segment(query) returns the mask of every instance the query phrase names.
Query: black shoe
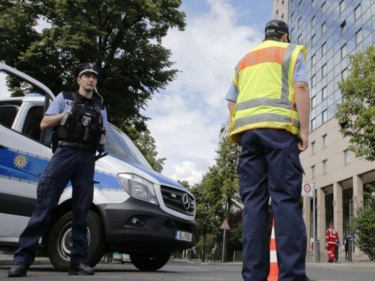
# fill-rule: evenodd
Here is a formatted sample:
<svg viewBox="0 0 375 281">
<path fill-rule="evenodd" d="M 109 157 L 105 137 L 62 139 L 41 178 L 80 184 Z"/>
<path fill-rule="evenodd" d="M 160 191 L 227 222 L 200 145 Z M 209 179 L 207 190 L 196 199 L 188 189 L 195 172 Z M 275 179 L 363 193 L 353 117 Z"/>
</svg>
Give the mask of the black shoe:
<svg viewBox="0 0 375 281">
<path fill-rule="evenodd" d="M 71 267 L 68 274 L 71 275 L 94 275 L 95 272 L 94 268 L 91 267 L 85 264 L 82 263 L 76 267 Z"/>
<path fill-rule="evenodd" d="M 25 277 L 26 275 L 27 270 L 27 266 L 23 264 L 16 264 L 12 266 L 8 273 L 8 277 Z"/>
</svg>

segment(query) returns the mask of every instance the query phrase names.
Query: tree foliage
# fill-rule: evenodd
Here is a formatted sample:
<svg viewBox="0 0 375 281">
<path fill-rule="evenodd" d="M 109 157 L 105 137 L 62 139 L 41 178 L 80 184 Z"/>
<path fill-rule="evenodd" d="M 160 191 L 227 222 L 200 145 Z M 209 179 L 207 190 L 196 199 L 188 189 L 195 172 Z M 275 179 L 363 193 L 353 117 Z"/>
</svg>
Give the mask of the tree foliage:
<svg viewBox="0 0 375 281">
<path fill-rule="evenodd" d="M 172 52 L 162 46 L 161 42 L 170 28 L 185 29 L 185 14 L 177 9 L 181 6 L 181 0 L 75 0 L 41 0 L 29 1 L 9 0 L 0 2 L 0 60 L 30 75 L 45 84 L 56 94 L 62 90 L 76 90 L 76 83 L 72 73 L 79 62 L 93 62 L 102 68 L 98 85 L 99 91 L 104 98 L 109 115 L 109 121 L 118 126 L 123 124 L 132 125 L 139 131 L 145 131 L 147 117 L 141 115 L 140 109 L 144 108 L 155 92 L 163 88 L 176 77 L 177 70 L 171 68 L 173 64 L 169 59 Z M 35 28 L 41 20 L 49 25 L 41 32 L 37 32 Z"/>
<path fill-rule="evenodd" d="M 239 187 L 237 173 L 237 164 L 239 153 L 239 147 L 231 143 L 226 138 L 220 144 L 215 165 L 209 168 L 209 171 L 203 176 L 202 181 L 191 189 L 196 199 L 196 220 L 198 225 L 197 236 L 204 240 L 207 234 L 216 236 L 216 243 L 222 243 L 222 232 L 219 228 L 224 219 L 227 219 L 231 229 L 228 233 L 228 241 L 230 244 L 228 249 L 232 250 L 238 250 L 239 246 L 238 242 L 242 234 L 242 225 L 237 218 L 241 208 L 239 193 Z M 203 250 L 205 250 L 205 243 L 203 242 Z"/>
<path fill-rule="evenodd" d="M 367 254 L 370 260 L 375 260 L 375 235 L 374 237 L 375 229 L 375 200 L 372 194 L 375 190 L 373 187 L 369 187 L 364 194 L 365 201 L 364 202 L 363 207 L 358 210 L 356 216 L 353 220 L 353 227 L 355 231 L 356 238 L 355 242 L 358 247 L 366 254 Z"/>
<path fill-rule="evenodd" d="M 338 107 L 338 111 L 336 116 L 342 127 L 340 131 L 342 135 L 349 138 L 350 144 L 349 149 L 353 151 L 357 157 L 365 157 L 367 161 L 375 161 L 375 63 L 375 46 L 370 46 L 365 51 L 354 54 L 349 57 L 350 71 L 350 75 L 338 84 L 342 93 L 343 101 Z"/>
</svg>

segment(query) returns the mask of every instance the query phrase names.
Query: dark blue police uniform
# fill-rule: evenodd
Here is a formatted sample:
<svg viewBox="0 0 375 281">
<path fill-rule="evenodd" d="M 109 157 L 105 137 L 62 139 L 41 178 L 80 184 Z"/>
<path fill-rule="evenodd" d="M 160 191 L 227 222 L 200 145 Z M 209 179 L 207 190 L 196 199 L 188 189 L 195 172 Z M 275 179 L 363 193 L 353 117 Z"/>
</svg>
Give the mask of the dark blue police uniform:
<svg viewBox="0 0 375 281">
<path fill-rule="evenodd" d="M 28 267 L 33 263 L 39 240 L 45 233 L 48 229 L 54 209 L 57 205 L 61 195 L 70 180 L 73 188 L 72 200 L 73 210 L 73 221 L 72 230 L 73 246 L 71 252 L 71 267 L 75 267 L 82 263 L 87 264 L 86 256 L 88 244 L 87 237 L 87 213 L 93 198 L 93 182 L 95 163 L 95 151 L 69 147 L 58 147 L 55 153 L 41 177 L 37 189 L 37 201 L 36 208 L 30 219 L 26 228 L 20 236 L 19 247 L 15 254 L 14 259 L 14 263 L 23 263 Z"/>
<path fill-rule="evenodd" d="M 26 228 L 20 236 L 19 243 L 19 247 L 14 256 L 14 261 L 15 265 L 23 265 L 25 269 L 15 267 L 10 270 L 9 276 L 25 276 L 27 268 L 32 264 L 35 258 L 39 240 L 48 230 L 53 212 L 59 201 L 61 195 L 70 180 L 72 187 L 72 209 L 73 213 L 72 232 L 73 245 L 71 251 L 71 256 L 70 267 L 74 269 L 81 265 L 87 265 L 88 240 L 87 237 L 87 214 L 93 199 L 93 182 L 95 167 L 95 154 L 97 147 L 92 141 L 88 143 L 71 141 L 68 134 L 66 139 L 59 140 L 56 150 L 47 167 L 41 176 L 37 188 L 37 197 L 36 208 L 30 219 Z M 46 115 L 52 115 L 71 110 L 74 103 L 81 105 L 86 108 L 93 108 L 98 104 L 97 99 L 99 98 L 94 95 L 92 99 L 88 99 L 76 93 L 61 92 L 56 98 L 47 110 Z M 98 128 L 106 130 L 108 126 L 106 112 L 100 101 L 100 110 L 96 108 L 97 114 L 97 118 L 101 125 L 93 124 L 97 130 Z M 91 64 L 81 64 L 76 71 L 76 77 L 86 70 L 98 75 L 97 67 L 94 72 Z M 97 138 L 97 134 L 91 132 L 89 135 Z M 84 122 L 84 118 L 77 118 L 79 122 Z M 56 129 L 56 133 L 62 127 L 61 125 Z M 93 274 L 93 270 L 89 270 L 89 274 Z M 85 126 L 76 126 L 80 128 Z"/>
<path fill-rule="evenodd" d="M 238 169 L 241 199 L 244 205 L 243 222 L 244 228 L 243 240 L 244 264 L 242 274 L 245 280 L 252 280 L 263 281 L 267 280 L 269 270 L 270 258 L 268 227 L 269 213 L 268 209 L 269 197 L 272 198 L 272 210 L 275 221 L 275 235 L 277 246 L 277 258 L 279 266 L 279 280 L 302 281 L 308 280 L 305 274 L 306 231 L 300 207 L 300 200 L 302 184 L 303 169 L 300 163 L 297 145 L 297 136 L 291 134 L 285 130 L 281 130 L 264 128 L 264 129 L 249 130 L 243 134 L 241 145 L 242 149 L 239 159 Z"/>
</svg>

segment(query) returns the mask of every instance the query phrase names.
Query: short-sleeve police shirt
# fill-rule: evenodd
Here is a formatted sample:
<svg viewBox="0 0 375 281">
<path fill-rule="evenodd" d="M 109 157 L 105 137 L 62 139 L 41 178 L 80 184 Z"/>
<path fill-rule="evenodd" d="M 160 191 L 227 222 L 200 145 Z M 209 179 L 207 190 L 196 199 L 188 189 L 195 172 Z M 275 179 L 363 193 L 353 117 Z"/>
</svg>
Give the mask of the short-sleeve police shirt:
<svg viewBox="0 0 375 281">
<path fill-rule="evenodd" d="M 74 102 L 73 100 L 65 99 L 64 96 L 63 92 L 60 92 L 50 105 L 48 109 L 45 114 L 48 115 L 54 115 L 59 114 L 63 112 L 71 110 L 72 106 Z M 101 114 L 103 122 L 103 126 L 106 132 L 108 132 L 108 124 L 107 113 L 105 108 L 104 106 L 101 110 Z M 91 100 L 79 95 L 80 99 L 81 97 L 81 102 L 84 104 L 88 102 L 92 102 Z M 94 96 L 93 98 L 98 98 Z"/>
</svg>

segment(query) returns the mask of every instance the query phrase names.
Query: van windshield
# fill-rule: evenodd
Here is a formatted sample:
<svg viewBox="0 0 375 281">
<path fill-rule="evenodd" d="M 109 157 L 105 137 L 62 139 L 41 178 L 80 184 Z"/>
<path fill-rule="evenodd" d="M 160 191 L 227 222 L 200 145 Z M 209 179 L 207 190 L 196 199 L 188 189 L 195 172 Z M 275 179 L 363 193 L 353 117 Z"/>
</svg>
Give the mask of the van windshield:
<svg viewBox="0 0 375 281">
<path fill-rule="evenodd" d="M 105 149 L 108 153 L 110 155 L 121 160 L 129 161 L 134 162 L 152 170 L 152 168 L 148 162 L 136 146 L 126 134 L 114 126 L 109 124 L 107 139 L 105 146 Z"/>
</svg>

